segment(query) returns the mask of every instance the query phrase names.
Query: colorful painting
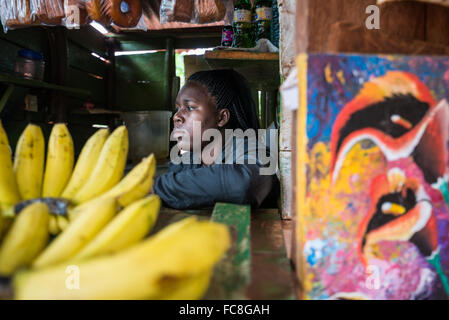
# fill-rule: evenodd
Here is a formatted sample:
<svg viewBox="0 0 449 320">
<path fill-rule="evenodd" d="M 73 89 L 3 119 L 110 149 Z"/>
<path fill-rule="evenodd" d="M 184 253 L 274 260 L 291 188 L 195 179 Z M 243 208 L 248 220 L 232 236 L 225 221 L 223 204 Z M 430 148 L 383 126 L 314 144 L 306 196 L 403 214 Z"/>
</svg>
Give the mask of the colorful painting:
<svg viewBox="0 0 449 320">
<path fill-rule="evenodd" d="M 306 156 L 298 157 L 300 167 L 305 167 L 306 176 L 299 179 L 299 187 L 303 192 L 303 198 L 299 197 L 298 228 L 301 278 L 304 288 L 304 298 L 311 299 L 449 299 L 449 194 L 447 184 L 449 174 L 448 157 L 449 109 L 449 58 L 416 56 L 324 55 L 308 55 L 298 66 L 307 70 L 300 79 L 300 91 L 304 94 L 301 106 L 307 101 L 303 113 L 307 141 L 298 147 Z"/>
</svg>

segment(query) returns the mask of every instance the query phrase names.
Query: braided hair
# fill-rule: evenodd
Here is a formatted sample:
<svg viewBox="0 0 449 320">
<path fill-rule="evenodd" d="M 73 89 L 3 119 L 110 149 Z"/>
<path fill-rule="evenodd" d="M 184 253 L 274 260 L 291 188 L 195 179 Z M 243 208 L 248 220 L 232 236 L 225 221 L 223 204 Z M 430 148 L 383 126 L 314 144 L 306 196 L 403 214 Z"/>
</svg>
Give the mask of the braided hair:
<svg viewBox="0 0 449 320">
<path fill-rule="evenodd" d="M 224 69 L 222 70 L 199 71 L 190 76 L 187 81 L 195 81 L 204 85 L 208 90 L 211 96 L 215 98 L 216 106 L 218 110 L 226 108 L 230 111 L 230 119 L 228 124 L 228 128 L 233 129 L 240 129 L 245 130 L 250 129 L 259 130 L 259 123 L 256 108 L 248 82 L 241 74 L 231 69 Z"/>
</svg>

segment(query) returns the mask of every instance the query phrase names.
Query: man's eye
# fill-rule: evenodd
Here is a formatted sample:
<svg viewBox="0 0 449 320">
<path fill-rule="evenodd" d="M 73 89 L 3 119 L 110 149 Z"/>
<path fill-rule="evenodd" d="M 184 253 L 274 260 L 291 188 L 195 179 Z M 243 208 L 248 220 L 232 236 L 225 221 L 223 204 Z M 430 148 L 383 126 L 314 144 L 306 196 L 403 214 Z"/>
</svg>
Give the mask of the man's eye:
<svg viewBox="0 0 449 320">
<path fill-rule="evenodd" d="M 193 106 L 187 106 L 187 109 L 190 111 L 192 111 L 196 108 Z"/>
</svg>

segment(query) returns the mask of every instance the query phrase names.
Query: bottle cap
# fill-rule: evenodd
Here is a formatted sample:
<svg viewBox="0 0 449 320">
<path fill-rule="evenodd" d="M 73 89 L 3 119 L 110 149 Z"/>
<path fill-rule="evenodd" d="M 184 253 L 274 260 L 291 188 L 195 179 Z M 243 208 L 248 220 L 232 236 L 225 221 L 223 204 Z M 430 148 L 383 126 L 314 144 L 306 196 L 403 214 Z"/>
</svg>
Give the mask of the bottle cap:
<svg viewBox="0 0 449 320">
<path fill-rule="evenodd" d="M 43 60 L 43 55 L 39 53 L 32 50 L 21 50 L 18 52 L 18 56 L 24 58 L 32 60 Z"/>
</svg>

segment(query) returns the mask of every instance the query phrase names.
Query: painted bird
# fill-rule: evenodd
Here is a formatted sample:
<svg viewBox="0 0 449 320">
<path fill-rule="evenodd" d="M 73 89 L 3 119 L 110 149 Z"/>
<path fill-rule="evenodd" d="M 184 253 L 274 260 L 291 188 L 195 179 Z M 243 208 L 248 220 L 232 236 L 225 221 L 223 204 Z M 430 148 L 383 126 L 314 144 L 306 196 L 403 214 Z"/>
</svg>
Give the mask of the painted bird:
<svg viewBox="0 0 449 320">
<path fill-rule="evenodd" d="M 371 254 L 372 246 L 382 241 L 408 241 L 414 244 L 421 253 L 435 269 L 449 298 L 449 283 L 441 267 L 439 250 L 437 225 L 430 198 L 417 178 L 407 178 L 402 170 L 398 168 L 392 168 L 387 174 L 379 175 L 372 180 L 369 190 L 371 201 L 371 206 L 368 213 L 361 222 L 358 233 L 358 253 L 364 265 L 368 266 L 368 258 Z"/>
<path fill-rule="evenodd" d="M 379 147 L 388 161 L 392 161 L 411 156 L 422 171 L 427 183 L 440 190 L 449 206 L 449 192 L 447 188 L 446 168 L 448 159 L 447 150 L 449 119 L 449 106 L 446 99 L 436 103 L 429 89 L 413 74 L 400 71 L 390 71 L 383 76 L 372 79 L 365 83 L 359 94 L 351 101 L 345 105 L 337 117 L 332 130 L 331 139 L 331 174 L 333 183 L 337 178 L 345 158 L 350 149 L 356 144 L 363 140 L 369 140 Z"/>
</svg>

